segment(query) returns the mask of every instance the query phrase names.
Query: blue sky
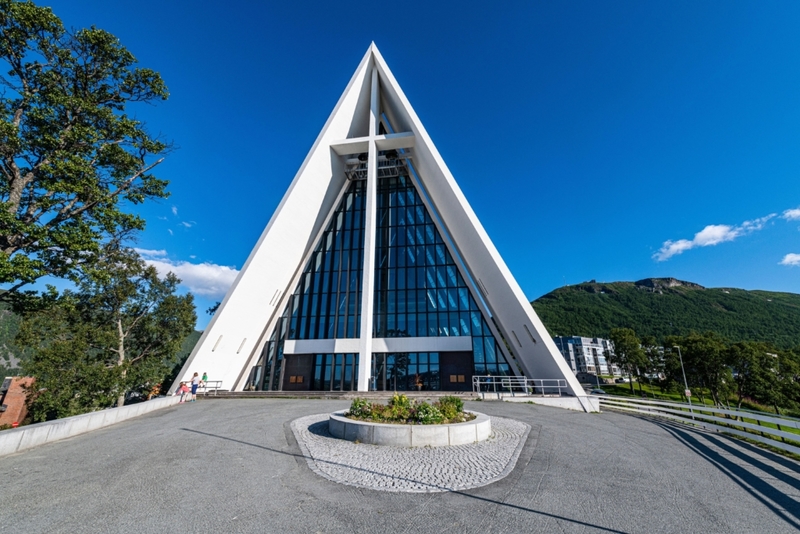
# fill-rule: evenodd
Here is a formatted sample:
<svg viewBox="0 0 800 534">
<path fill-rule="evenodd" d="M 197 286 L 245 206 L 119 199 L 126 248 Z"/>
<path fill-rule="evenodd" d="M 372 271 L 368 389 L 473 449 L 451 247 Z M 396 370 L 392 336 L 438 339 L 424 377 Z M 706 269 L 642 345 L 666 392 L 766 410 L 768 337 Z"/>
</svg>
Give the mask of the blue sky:
<svg viewBox="0 0 800 534">
<path fill-rule="evenodd" d="M 116 34 L 145 67 L 160 71 L 172 94 L 166 103 L 135 109 L 152 132 L 174 141 L 177 148 L 157 170 L 170 183 L 171 199 L 139 208 L 149 222 L 136 247 L 156 252 L 148 257 L 178 272 L 198 296 L 199 328 L 209 320 L 203 311 L 223 295 L 227 283 L 241 267 L 369 45 L 373 39 L 494 242 L 530 300 L 561 286 L 589 280 L 611 281 L 670 276 L 712 287 L 736 287 L 800 293 L 800 210 L 800 145 L 800 2 L 502 2 L 253 2 L 52 0 L 49 4 L 70 28 L 94 25 Z"/>
</svg>

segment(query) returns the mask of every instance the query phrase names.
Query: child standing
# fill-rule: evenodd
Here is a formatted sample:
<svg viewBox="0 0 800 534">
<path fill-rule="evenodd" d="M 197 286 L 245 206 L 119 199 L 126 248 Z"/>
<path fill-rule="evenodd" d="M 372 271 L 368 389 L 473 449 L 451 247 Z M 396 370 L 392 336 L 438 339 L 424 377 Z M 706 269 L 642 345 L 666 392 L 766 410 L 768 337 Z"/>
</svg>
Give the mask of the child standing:
<svg viewBox="0 0 800 534">
<path fill-rule="evenodd" d="M 179 387 L 176 392 L 177 393 L 175 394 L 180 393 L 181 397 L 179 403 L 181 403 L 185 402 L 185 397 L 189 395 L 190 390 L 186 383 L 185 382 L 181 382 Z"/>
</svg>

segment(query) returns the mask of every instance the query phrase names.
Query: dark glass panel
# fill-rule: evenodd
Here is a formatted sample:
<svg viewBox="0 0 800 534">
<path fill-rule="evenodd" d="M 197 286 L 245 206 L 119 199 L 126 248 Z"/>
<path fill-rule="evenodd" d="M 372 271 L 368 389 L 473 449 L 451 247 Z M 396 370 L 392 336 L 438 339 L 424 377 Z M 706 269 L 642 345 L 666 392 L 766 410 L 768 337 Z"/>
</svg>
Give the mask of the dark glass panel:
<svg viewBox="0 0 800 534">
<path fill-rule="evenodd" d="M 410 315 L 406 317 L 407 324 L 406 322 L 406 327 L 409 337 L 416 337 L 420 334 L 417 333 L 417 323 L 415 315 Z"/>
<path fill-rule="evenodd" d="M 471 321 L 472 325 L 472 336 L 480 336 L 483 332 L 481 327 L 482 319 L 479 312 L 475 311 L 470 312 Z"/>
<path fill-rule="evenodd" d="M 408 335 L 406 319 L 406 315 L 401 313 L 397 315 L 397 329 L 400 335 L 404 337 Z"/>
<path fill-rule="evenodd" d="M 450 336 L 460 336 L 461 332 L 459 320 L 459 316 L 458 312 L 451 311 L 449 314 L 449 320 Z"/>
<path fill-rule="evenodd" d="M 426 244 L 425 249 L 425 258 L 428 266 L 435 266 L 435 252 L 433 244 Z"/>
<path fill-rule="evenodd" d="M 473 359 L 476 364 L 485 362 L 484 351 L 483 338 L 479 337 L 473 339 Z"/>
<path fill-rule="evenodd" d="M 436 277 L 437 287 L 444 288 L 448 286 L 446 273 L 445 266 L 441 265 L 441 266 L 436 267 Z"/>
<path fill-rule="evenodd" d="M 462 335 L 470 335 L 469 318 L 468 314 L 464 312 L 459 312 L 459 323 L 461 330 Z"/>
<path fill-rule="evenodd" d="M 485 337 L 484 339 L 485 343 L 485 359 L 487 363 L 496 363 L 495 348 L 495 342 L 493 338 Z"/>
</svg>

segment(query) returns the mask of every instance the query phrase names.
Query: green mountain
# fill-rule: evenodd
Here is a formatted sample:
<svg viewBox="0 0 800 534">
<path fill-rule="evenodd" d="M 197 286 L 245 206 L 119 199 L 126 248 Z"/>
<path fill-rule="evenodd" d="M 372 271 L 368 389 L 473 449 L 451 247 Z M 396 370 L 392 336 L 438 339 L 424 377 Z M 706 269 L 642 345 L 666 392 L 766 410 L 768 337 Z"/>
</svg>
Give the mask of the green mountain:
<svg viewBox="0 0 800 534">
<path fill-rule="evenodd" d="M 551 335 L 566 336 L 607 337 L 612 328 L 630 327 L 640 336 L 653 335 L 660 341 L 669 335 L 684 335 L 692 332 L 714 331 L 734 341 L 749 340 L 769 342 L 780 348 L 800 347 L 800 295 L 796 294 L 729 288 L 706 288 L 699 285 L 670 278 L 652 278 L 633 282 L 598 283 L 594 281 L 559 288 L 531 303 Z"/>
</svg>

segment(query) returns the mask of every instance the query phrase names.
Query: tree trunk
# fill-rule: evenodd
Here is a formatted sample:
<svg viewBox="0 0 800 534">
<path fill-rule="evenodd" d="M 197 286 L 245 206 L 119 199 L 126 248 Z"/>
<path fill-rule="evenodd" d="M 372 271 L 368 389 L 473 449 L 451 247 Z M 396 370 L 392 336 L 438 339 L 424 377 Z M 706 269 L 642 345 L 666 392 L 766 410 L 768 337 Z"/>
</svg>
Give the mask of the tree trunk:
<svg viewBox="0 0 800 534">
<path fill-rule="evenodd" d="M 125 360 L 124 333 L 121 318 L 117 318 L 118 336 L 118 366 L 122 366 Z M 117 402 L 117 407 L 123 407 L 124 405 L 125 395 L 126 391 L 124 387 L 120 392 Z M 124 384 L 124 380 L 126 376 L 126 370 L 123 369 L 121 375 L 122 380 L 120 385 Z"/>
<path fill-rule="evenodd" d="M 636 394 L 635 393 L 632 378 L 632 373 L 629 372 L 629 381 L 630 391 L 632 396 Z"/>
</svg>

